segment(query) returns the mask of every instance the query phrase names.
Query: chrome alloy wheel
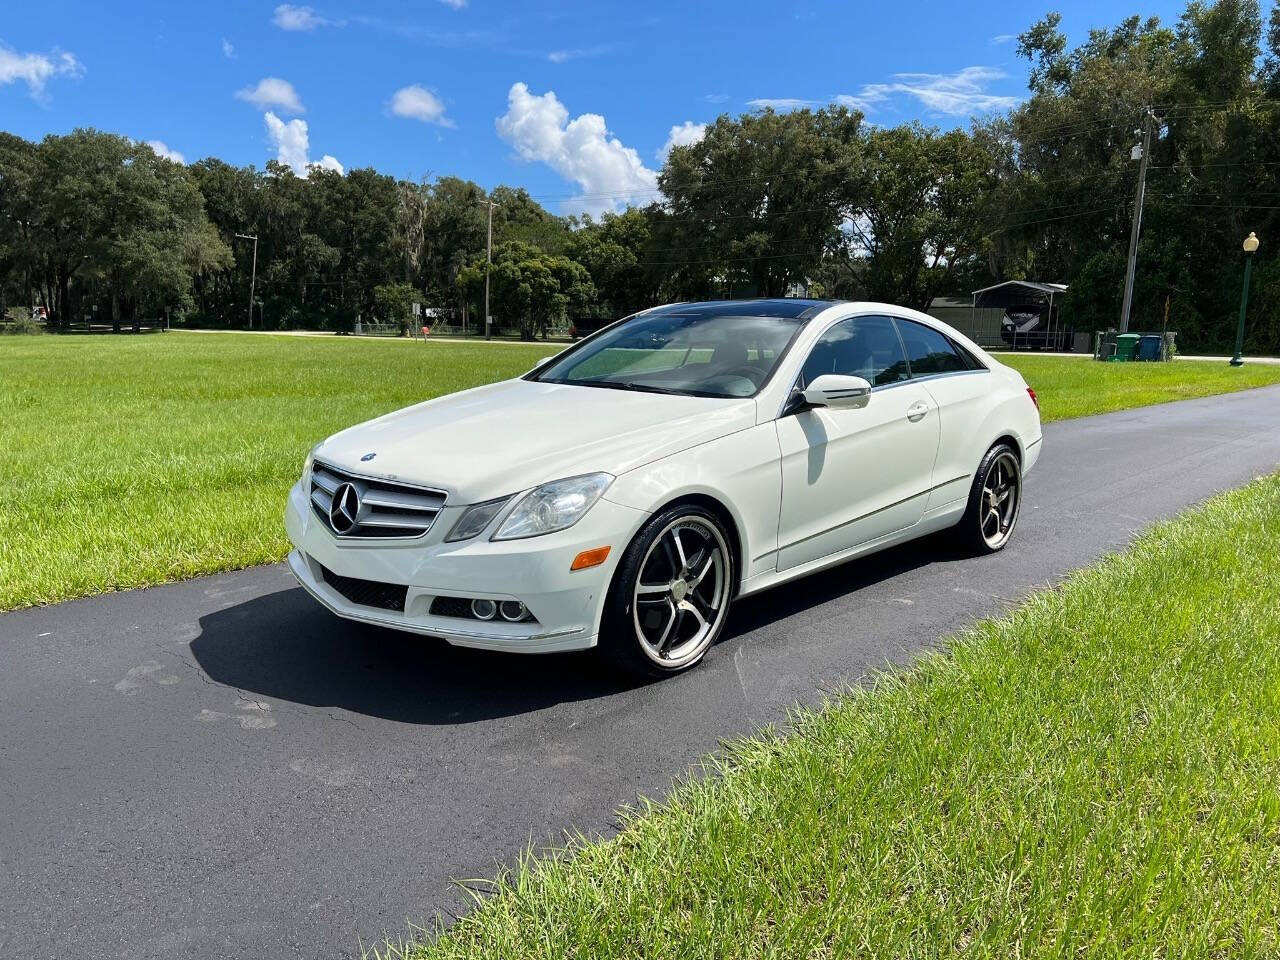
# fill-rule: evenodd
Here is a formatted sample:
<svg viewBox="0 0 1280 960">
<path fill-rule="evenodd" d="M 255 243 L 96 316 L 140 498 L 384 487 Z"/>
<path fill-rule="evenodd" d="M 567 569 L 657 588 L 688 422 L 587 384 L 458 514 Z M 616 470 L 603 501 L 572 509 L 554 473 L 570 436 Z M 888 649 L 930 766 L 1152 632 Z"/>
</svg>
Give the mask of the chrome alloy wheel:
<svg viewBox="0 0 1280 960">
<path fill-rule="evenodd" d="M 989 548 L 998 549 L 1007 541 L 1017 520 L 1021 496 L 1021 473 L 1018 461 L 1011 452 L 1004 451 L 991 463 L 984 478 L 979 509 L 979 523 L 982 536 Z"/>
<path fill-rule="evenodd" d="M 697 658 L 715 636 L 728 607 L 728 549 L 721 533 L 710 523 L 695 515 L 672 521 L 651 544 L 640 565 L 633 595 L 633 624 L 639 647 L 649 659 L 665 669 L 677 668 Z"/>
</svg>

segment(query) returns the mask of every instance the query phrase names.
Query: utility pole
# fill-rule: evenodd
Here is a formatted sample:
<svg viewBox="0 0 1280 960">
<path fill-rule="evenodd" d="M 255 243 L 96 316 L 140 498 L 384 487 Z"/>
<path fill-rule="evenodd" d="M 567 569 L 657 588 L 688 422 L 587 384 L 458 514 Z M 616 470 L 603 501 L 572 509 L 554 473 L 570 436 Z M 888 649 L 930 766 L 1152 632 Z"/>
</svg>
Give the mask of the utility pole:
<svg viewBox="0 0 1280 960">
<path fill-rule="evenodd" d="M 251 284 L 248 313 L 248 329 L 252 330 L 252 323 L 254 296 L 254 291 L 256 283 L 256 258 L 258 242 L 258 236 L 236 233 L 235 237 L 254 240 L 251 279 Z"/>
<path fill-rule="evenodd" d="M 492 258 L 492 218 L 493 210 L 497 203 L 490 200 L 483 200 L 478 202 L 485 204 L 488 209 L 487 248 L 487 258 L 485 280 L 484 325 L 485 340 L 491 340 L 491 321 L 489 301 L 490 295 L 490 277 Z"/>
<path fill-rule="evenodd" d="M 1146 180 L 1153 129 L 1156 118 L 1152 107 L 1146 106 L 1145 112 L 1142 144 L 1137 188 L 1132 223 L 1121 318 L 1119 332 L 1123 333 L 1129 330 L 1138 245 L 1144 202 Z"/>
</svg>

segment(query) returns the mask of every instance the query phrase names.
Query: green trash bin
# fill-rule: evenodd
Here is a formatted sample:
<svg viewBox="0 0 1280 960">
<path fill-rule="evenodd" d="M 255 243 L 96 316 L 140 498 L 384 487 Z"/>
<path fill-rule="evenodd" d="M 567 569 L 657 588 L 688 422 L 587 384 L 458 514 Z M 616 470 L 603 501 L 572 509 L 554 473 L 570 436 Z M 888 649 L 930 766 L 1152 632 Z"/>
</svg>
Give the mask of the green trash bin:
<svg viewBox="0 0 1280 960">
<path fill-rule="evenodd" d="M 1116 352 L 1113 360 L 1117 362 L 1128 362 L 1136 359 L 1140 338 L 1139 334 L 1119 334 L 1116 339 Z"/>
</svg>

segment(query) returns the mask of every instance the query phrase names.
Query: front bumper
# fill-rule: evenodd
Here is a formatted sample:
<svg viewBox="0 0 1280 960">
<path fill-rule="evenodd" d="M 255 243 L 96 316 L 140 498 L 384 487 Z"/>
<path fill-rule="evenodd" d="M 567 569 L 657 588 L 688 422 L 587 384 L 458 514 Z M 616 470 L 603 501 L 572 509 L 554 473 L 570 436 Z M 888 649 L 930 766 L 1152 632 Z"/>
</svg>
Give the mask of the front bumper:
<svg viewBox="0 0 1280 960">
<path fill-rule="evenodd" d="M 285 512 L 286 529 L 295 549 L 289 556 L 290 568 L 301 586 L 331 611 L 344 618 L 443 639 L 457 646 L 524 652 L 551 652 L 586 649 L 596 645 L 605 595 L 621 554 L 648 514 L 601 498 L 578 524 L 560 533 L 522 540 L 492 542 L 482 537 L 458 543 L 444 543 L 444 538 L 465 507 L 445 507 L 425 536 L 409 540 L 356 541 L 337 538 L 315 515 L 299 483 L 290 492 Z M 522 601 L 536 620 L 527 622 L 485 621 L 430 614 L 432 603 L 438 596 Z M 408 586 L 403 612 L 354 604 L 325 581 L 321 566 L 341 576 Z M 570 572 L 572 559 L 582 551 L 606 545 L 612 548 L 604 565 Z"/>
</svg>

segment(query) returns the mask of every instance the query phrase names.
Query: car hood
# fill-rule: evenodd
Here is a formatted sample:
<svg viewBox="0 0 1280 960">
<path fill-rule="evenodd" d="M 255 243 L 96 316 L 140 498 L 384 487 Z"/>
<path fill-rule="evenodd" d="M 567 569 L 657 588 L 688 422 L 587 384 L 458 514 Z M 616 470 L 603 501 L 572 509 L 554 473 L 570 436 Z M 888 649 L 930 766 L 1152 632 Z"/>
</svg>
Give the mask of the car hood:
<svg viewBox="0 0 1280 960">
<path fill-rule="evenodd" d="M 518 380 L 510 380 L 434 399 L 344 430 L 325 441 L 316 452 L 318 458 L 353 472 L 444 489 L 453 504 L 474 503 L 515 493 L 544 482 L 597 471 L 619 475 L 647 463 L 754 425 L 755 400 L 687 397 Z"/>
</svg>

